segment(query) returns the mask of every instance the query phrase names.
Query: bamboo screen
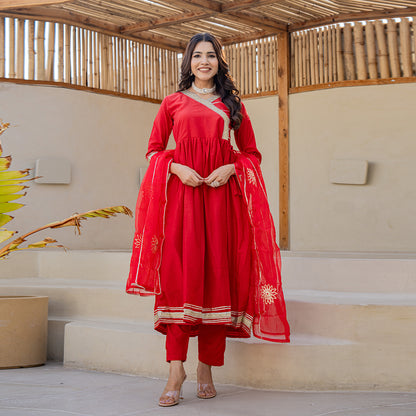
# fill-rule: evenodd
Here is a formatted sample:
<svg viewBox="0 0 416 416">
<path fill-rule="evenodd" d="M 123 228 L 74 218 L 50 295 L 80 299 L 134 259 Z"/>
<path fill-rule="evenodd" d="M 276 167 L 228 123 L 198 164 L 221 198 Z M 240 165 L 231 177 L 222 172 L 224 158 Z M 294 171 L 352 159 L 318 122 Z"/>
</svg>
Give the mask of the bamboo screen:
<svg viewBox="0 0 416 416">
<path fill-rule="evenodd" d="M 58 23 L 8 18 L 0 18 L 0 77 L 43 81 L 62 82 L 70 84 L 159 99 L 177 89 L 178 57 L 176 52 L 113 36 L 106 35 L 74 26 Z"/>
<path fill-rule="evenodd" d="M 230 71 L 237 84 L 237 87 L 242 95 L 260 94 L 266 92 L 277 91 L 277 36 L 273 36 L 246 42 L 234 44 L 224 47 L 224 52 L 229 65 Z"/>
<path fill-rule="evenodd" d="M 415 59 L 416 41 L 415 31 L 416 19 L 407 18 L 382 20 L 339 24 L 321 28 L 295 32 L 291 36 L 291 87 L 300 87 L 337 81 L 380 79 L 403 77 L 411 77 L 416 75 Z"/>
</svg>

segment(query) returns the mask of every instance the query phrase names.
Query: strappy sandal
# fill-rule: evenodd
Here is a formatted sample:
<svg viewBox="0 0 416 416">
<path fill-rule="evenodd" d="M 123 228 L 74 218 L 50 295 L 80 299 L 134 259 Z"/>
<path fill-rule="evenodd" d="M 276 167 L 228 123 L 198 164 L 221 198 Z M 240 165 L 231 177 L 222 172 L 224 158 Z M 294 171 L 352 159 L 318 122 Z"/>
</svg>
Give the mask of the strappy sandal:
<svg viewBox="0 0 416 416">
<path fill-rule="evenodd" d="M 183 384 L 186 379 L 186 374 L 179 390 L 174 390 L 168 391 L 165 393 L 163 393 L 159 400 L 159 406 L 164 407 L 170 407 L 179 404 L 181 398 L 182 400 L 183 398 Z"/>
<path fill-rule="evenodd" d="M 197 396 L 198 398 L 203 399 L 209 399 L 214 398 L 217 394 L 217 393 L 213 384 L 213 383 L 204 384 L 200 383 L 198 383 Z M 213 393 L 207 393 L 207 390 L 212 390 L 215 392 Z"/>
</svg>

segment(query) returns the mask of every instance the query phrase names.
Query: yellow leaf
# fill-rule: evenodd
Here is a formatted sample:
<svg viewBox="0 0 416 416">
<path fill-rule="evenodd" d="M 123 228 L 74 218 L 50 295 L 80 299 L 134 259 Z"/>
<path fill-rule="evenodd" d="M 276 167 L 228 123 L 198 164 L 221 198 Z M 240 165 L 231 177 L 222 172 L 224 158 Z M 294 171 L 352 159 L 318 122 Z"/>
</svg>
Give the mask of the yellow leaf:
<svg viewBox="0 0 416 416">
<path fill-rule="evenodd" d="M 0 171 L 7 170 L 10 166 L 11 160 L 12 160 L 11 156 L 6 156 L 8 157 L 0 157 Z"/>
<path fill-rule="evenodd" d="M 0 180 L 18 179 L 21 178 L 28 176 L 29 174 L 30 169 L 25 169 L 27 170 L 13 171 L 4 171 L 0 172 Z"/>
<path fill-rule="evenodd" d="M 10 201 L 18 199 L 26 195 L 26 193 L 22 194 L 10 194 L 0 195 L 0 203 L 3 202 L 10 202 Z M 0 225 L 1 227 L 1 223 Z"/>
<path fill-rule="evenodd" d="M 13 219 L 14 217 L 8 215 L 2 214 L 0 214 L 0 227 L 1 227 Z"/>
<path fill-rule="evenodd" d="M 10 231 L 6 230 L 2 229 L 4 230 L 0 230 L 0 243 L 1 243 L 12 237 L 15 233 L 15 231 Z"/>
<path fill-rule="evenodd" d="M 46 246 L 47 244 L 56 243 L 57 241 L 57 240 L 50 238 L 45 238 L 44 240 L 34 243 L 28 245 L 28 248 L 42 248 Z"/>
<path fill-rule="evenodd" d="M 19 179 L 15 180 L 0 180 L 0 186 L 17 185 L 18 185 L 24 182 L 30 181 L 33 179 Z"/>
<path fill-rule="evenodd" d="M 7 203 L 0 203 L 0 213 L 5 213 L 16 210 L 24 206 L 23 204 L 15 203 L 11 203 L 5 202 Z"/>
<path fill-rule="evenodd" d="M 16 185 L 2 186 L 0 184 L 0 195 L 11 194 L 13 194 L 19 192 L 24 189 L 28 187 L 23 185 L 21 186 Z"/>
</svg>

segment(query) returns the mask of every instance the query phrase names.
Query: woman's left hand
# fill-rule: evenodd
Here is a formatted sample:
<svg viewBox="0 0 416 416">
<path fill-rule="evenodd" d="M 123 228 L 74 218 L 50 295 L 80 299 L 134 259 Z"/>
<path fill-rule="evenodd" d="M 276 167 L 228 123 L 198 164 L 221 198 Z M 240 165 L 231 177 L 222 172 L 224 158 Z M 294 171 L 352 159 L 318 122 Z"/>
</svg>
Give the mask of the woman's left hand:
<svg viewBox="0 0 416 416">
<path fill-rule="evenodd" d="M 235 174 L 235 168 L 234 164 L 228 164 L 220 167 L 216 169 L 206 178 L 205 179 L 205 183 L 210 186 L 216 187 L 221 186 L 227 183 L 230 177 L 234 174 Z"/>
</svg>

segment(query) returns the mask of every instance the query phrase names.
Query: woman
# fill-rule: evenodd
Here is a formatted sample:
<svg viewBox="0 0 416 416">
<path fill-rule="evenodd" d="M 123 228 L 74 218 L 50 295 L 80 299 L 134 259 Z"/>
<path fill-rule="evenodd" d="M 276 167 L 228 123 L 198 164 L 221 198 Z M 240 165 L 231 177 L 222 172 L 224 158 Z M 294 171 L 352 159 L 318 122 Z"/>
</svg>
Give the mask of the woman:
<svg viewBox="0 0 416 416">
<path fill-rule="evenodd" d="M 250 337 L 251 329 L 256 337 L 278 342 L 289 342 L 289 331 L 280 279 L 280 258 L 260 168 L 261 156 L 257 148 L 251 123 L 228 70 L 219 41 L 207 32 L 192 37 L 183 56 L 179 91 L 164 98 L 155 120 L 149 142 L 147 157 L 150 164 L 140 189 L 136 211 L 136 230 L 127 292 L 144 295 L 155 294 L 155 329 L 166 335 L 167 360 L 170 364 L 169 379 L 159 402 L 160 406 L 172 406 L 179 402 L 181 387 L 186 377 L 183 363 L 186 359 L 189 337 L 198 335 L 197 397 L 206 399 L 214 397 L 216 393 L 210 367 L 224 365 L 225 337 Z M 172 131 L 176 142 L 175 150 L 166 151 L 167 142 Z M 231 128 L 240 152 L 235 151 L 230 142 Z"/>
</svg>

